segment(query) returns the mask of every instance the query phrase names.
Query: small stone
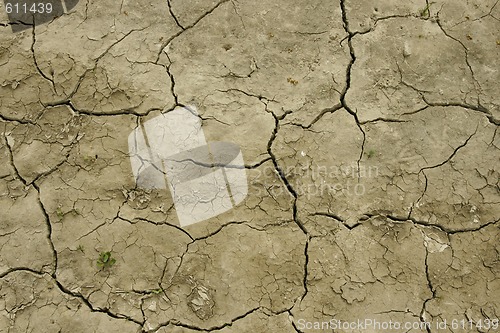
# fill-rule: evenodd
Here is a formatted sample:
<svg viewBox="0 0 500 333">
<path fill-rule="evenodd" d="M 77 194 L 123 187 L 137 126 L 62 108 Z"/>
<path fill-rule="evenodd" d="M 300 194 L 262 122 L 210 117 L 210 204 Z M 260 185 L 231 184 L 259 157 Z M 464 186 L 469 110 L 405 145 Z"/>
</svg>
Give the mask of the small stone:
<svg viewBox="0 0 500 333">
<path fill-rule="evenodd" d="M 408 43 L 405 42 L 405 44 L 403 50 L 403 55 L 405 58 L 410 56 L 411 54 L 411 49 Z"/>
</svg>

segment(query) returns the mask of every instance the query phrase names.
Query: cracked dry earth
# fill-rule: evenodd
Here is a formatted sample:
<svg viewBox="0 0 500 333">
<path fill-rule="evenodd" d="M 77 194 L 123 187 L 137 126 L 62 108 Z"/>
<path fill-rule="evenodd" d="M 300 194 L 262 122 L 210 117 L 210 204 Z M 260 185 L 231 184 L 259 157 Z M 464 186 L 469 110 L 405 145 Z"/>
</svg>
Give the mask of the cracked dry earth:
<svg viewBox="0 0 500 333">
<path fill-rule="evenodd" d="M 5 14 L 0 20 L 0 332 L 277 332 L 386 332 L 379 328 L 353 329 L 311 328 L 303 323 L 325 322 L 333 318 L 349 322 L 369 318 L 382 322 L 430 322 L 432 327 L 410 328 L 398 332 L 496 332 L 495 328 L 437 329 L 435 323 L 462 319 L 476 323 L 500 318 L 500 204 L 499 187 L 500 131 L 500 4 L 496 1 L 407 0 L 273 1 L 158 0 L 121 2 L 86 0 L 58 19 L 13 34 Z M 145 190 L 135 186 L 126 137 L 144 122 L 181 105 L 194 105 L 198 109 L 207 141 L 230 141 L 242 147 L 249 189 L 247 198 L 232 210 L 205 221 L 181 228 L 169 190 Z M 98 267 L 99 254 L 108 250 L 117 262 L 109 267 Z"/>
</svg>

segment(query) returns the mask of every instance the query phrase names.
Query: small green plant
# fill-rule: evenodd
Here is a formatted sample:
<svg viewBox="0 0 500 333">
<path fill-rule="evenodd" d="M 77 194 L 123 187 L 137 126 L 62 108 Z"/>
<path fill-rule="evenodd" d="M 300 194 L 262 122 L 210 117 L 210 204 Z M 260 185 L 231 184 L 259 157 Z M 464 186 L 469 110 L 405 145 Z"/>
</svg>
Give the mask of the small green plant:
<svg viewBox="0 0 500 333">
<path fill-rule="evenodd" d="M 60 218 L 62 218 L 64 215 L 64 213 L 60 207 L 59 206 L 56 210 L 56 215 Z"/>
<path fill-rule="evenodd" d="M 158 294 L 162 293 L 162 289 L 155 289 L 151 291 L 153 294 Z"/>
<path fill-rule="evenodd" d="M 116 262 L 116 259 L 112 257 L 112 256 L 111 252 L 107 251 L 108 252 L 101 252 L 97 261 L 97 266 L 103 269 L 106 268 L 112 267 Z"/>
<path fill-rule="evenodd" d="M 426 18 L 430 17 L 430 6 L 435 2 L 431 2 L 429 3 L 428 3 L 426 7 L 420 11 L 420 16 L 423 17 L 428 17 Z"/>
<path fill-rule="evenodd" d="M 92 155 L 87 155 L 83 156 L 83 159 L 86 164 L 93 164 L 96 160 L 96 158 Z"/>
<path fill-rule="evenodd" d="M 371 149 L 367 152 L 367 158 L 369 159 L 375 156 L 376 153 L 375 150 Z"/>
<path fill-rule="evenodd" d="M 84 246 L 80 244 L 79 244 L 77 248 L 78 251 L 84 252 Z"/>
</svg>

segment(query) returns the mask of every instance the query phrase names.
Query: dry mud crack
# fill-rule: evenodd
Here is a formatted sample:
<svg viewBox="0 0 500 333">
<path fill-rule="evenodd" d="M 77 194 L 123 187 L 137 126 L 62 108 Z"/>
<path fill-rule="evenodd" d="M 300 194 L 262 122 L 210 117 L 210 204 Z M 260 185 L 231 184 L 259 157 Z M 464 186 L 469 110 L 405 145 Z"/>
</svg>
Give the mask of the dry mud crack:
<svg viewBox="0 0 500 333">
<path fill-rule="evenodd" d="M 144 333 L 237 332 L 499 332 L 500 311 L 500 73 L 500 1 L 338 0 L 332 1 L 165 0 L 109 2 L 82 0 L 64 14 L 43 24 L 14 21 L 6 14 L 14 1 L 2 1 L 0 8 L 0 332 L 140 332 Z M 187 106 L 209 142 L 232 142 L 240 148 L 244 164 L 226 169 L 246 175 L 246 197 L 222 213 L 189 226 L 180 222 L 178 194 L 165 188 L 144 188 L 134 176 L 130 133 L 141 133 Z"/>
</svg>

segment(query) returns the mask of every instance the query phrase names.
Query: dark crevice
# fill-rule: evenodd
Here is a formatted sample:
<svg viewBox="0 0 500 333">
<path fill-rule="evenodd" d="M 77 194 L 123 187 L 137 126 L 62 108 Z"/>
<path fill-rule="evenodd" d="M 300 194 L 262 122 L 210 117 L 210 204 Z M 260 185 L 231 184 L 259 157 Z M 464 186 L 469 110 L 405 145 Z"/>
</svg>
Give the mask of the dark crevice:
<svg viewBox="0 0 500 333">
<path fill-rule="evenodd" d="M 26 125 L 29 124 L 35 124 L 34 122 L 29 120 L 23 119 L 13 118 L 9 116 L 7 116 L 0 114 L 0 121 L 9 122 L 15 122 Z"/>
<path fill-rule="evenodd" d="M 429 108 L 430 106 L 428 105 L 426 105 L 416 110 L 403 113 L 401 113 L 401 116 L 406 116 L 416 114 Z"/>
<path fill-rule="evenodd" d="M 289 113 L 284 113 L 281 117 L 276 116 L 273 112 L 268 110 L 266 104 L 266 111 L 272 114 L 275 121 L 275 126 L 272 133 L 271 137 L 268 143 L 267 150 L 270 156 L 275 169 L 283 183 L 284 183 L 288 191 L 293 197 L 292 211 L 293 215 L 293 220 L 298 226 L 302 231 L 302 232 L 308 236 L 305 246 L 304 251 L 305 260 L 304 265 L 304 271 L 303 284 L 304 292 L 300 299 L 303 300 L 308 292 L 307 282 L 308 274 L 308 268 L 309 258 L 308 251 L 309 243 L 311 238 L 307 230 L 301 221 L 299 220 L 298 215 L 297 207 L 298 195 L 294 188 L 289 182 L 279 164 L 277 159 L 272 150 L 272 146 L 277 136 L 279 130 L 280 124 L 279 122 L 285 118 Z"/>
<path fill-rule="evenodd" d="M 252 169 L 256 169 L 265 163 L 273 159 L 270 157 L 268 157 L 260 161 L 250 165 L 245 164 L 244 168 L 250 170 Z"/>
<path fill-rule="evenodd" d="M 269 111 L 273 116 L 275 121 L 275 127 L 273 131 L 270 139 L 267 146 L 267 151 L 270 156 L 275 169 L 283 183 L 284 183 L 288 191 L 293 197 L 293 203 L 292 207 L 293 211 L 293 220 L 305 234 L 309 234 L 307 230 L 298 217 L 297 207 L 298 195 L 294 188 L 289 182 L 286 177 L 282 169 L 279 165 L 277 158 L 272 150 L 272 146 L 277 136 L 280 127 L 279 122 L 281 120 L 287 115 L 285 114 L 280 118 L 273 113 Z"/>
<path fill-rule="evenodd" d="M 149 220 L 145 218 L 137 218 L 137 221 L 140 221 L 152 224 L 158 226 L 167 226 L 176 229 L 187 236 L 191 241 L 195 240 L 187 231 L 180 227 L 174 224 L 166 222 L 156 222 Z M 116 217 L 127 222 L 131 224 L 136 224 L 136 222 L 128 220 L 128 219 L 121 217 Z"/>
<path fill-rule="evenodd" d="M 500 119 L 496 119 L 489 110 L 480 104 L 478 100 L 478 106 L 465 103 L 455 102 L 434 102 L 428 101 L 422 94 L 422 99 L 428 106 L 433 107 L 458 107 L 470 110 L 479 112 L 485 114 L 489 121 L 491 123 L 498 126 L 500 125 Z M 423 110 L 428 107 L 425 107 L 421 109 L 408 114 L 416 113 Z"/>
<path fill-rule="evenodd" d="M 167 0 L 167 3 L 170 15 L 171 15 L 175 22 L 177 26 L 183 30 L 185 30 L 185 29 L 180 23 L 178 19 L 173 11 L 171 4 L 171 0 Z"/>
<path fill-rule="evenodd" d="M 246 226 L 255 230 L 257 230 L 246 224 L 249 221 L 233 221 L 223 224 L 218 228 L 214 231 L 209 233 L 209 234 L 199 237 L 195 238 L 192 238 L 193 240 L 190 244 L 194 243 L 196 241 L 205 240 L 216 235 L 217 234 L 227 227 L 229 226 L 236 225 L 246 225 Z"/>
<path fill-rule="evenodd" d="M 453 153 L 445 160 L 435 165 L 432 166 L 422 167 L 418 173 L 424 172 L 422 171 L 426 170 L 440 167 L 447 163 L 457 154 L 459 150 L 466 146 L 467 144 L 470 140 L 476 133 L 477 131 L 477 127 L 475 131 L 475 132 L 470 135 L 466 140 L 466 141 L 454 149 Z"/>
<path fill-rule="evenodd" d="M 149 27 L 143 27 L 145 28 L 136 29 L 132 29 L 126 33 L 120 38 L 115 41 L 116 42 L 111 43 L 109 47 L 108 47 L 94 60 L 95 64 L 93 68 L 89 70 L 93 70 L 98 67 L 97 66 L 99 61 L 115 46 L 121 42 L 134 32 L 139 32 L 144 30 L 148 28 Z M 88 71 L 88 70 L 83 74 L 85 75 Z"/>
<path fill-rule="evenodd" d="M 169 161 L 173 161 L 181 163 L 188 164 L 186 162 L 192 163 L 194 165 L 200 166 L 209 169 L 218 169 L 222 168 L 227 169 L 234 169 L 241 170 L 245 169 L 250 170 L 258 168 L 266 162 L 271 160 L 271 157 L 268 157 L 251 165 L 247 164 L 241 165 L 235 165 L 223 163 L 207 163 L 202 161 L 198 161 L 191 158 L 179 159 L 169 159 Z M 166 172 L 155 167 L 156 171 L 166 175 Z M 144 163 L 147 161 L 141 159 Z"/>
<path fill-rule="evenodd" d="M 312 237 L 308 236 L 305 246 L 304 251 L 305 260 L 304 265 L 304 271 L 303 284 L 304 292 L 302 296 L 301 295 L 301 300 L 303 300 L 306 296 L 308 292 L 307 279 L 308 281 L 308 272 L 309 256 L 308 251 L 311 238 Z"/>
<path fill-rule="evenodd" d="M 139 107 L 140 105 L 135 106 L 130 108 L 123 109 L 110 111 L 104 113 L 100 113 L 88 110 L 81 109 L 77 109 L 70 100 L 64 100 L 62 101 L 54 102 L 43 104 L 43 106 L 48 108 L 51 107 L 63 106 L 67 106 L 76 114 L 80 114 L 98 117 L 104 117 L 124 115 L 133 115 L 139 117 L 148 116 L 151 112 L 158 111 L 162 111 L 166 108 L 152 108 L 147 110 L 143 113 L 136 112 L 135 109 Z M 173 106 L 175 107 L 169 109 L 169 110 L 174 108 L 178 105 Z"/>
<path fill-rule="evenodd" d="M 403 123 L 407 122 L 409 121 L 399 119 L 387 118 L 378 117 L 378 118 L 373 119 L 360 122 L 361 125 L 364 125 L 368 123 L 386 122 Z"/>
<path fill-rule="evenodd" d="M 41 200 L 40 194 L 41 196 L 41 194 L 39 186 L 35 183 L 32 183 L 33 187 L 35 188 L 38 193 L 37 194 L 37 201 L 40 208 L 44 216 L 45 223 L 47 228 L 47 238 L 52 251 L 53 259 L 53 263 L 54 267 L 53 272 L 53 277 L 55 278 L 56 273 L 58 265 L 58 255 L 52 240 L 52 225 L 50 221 L 50 218 Z"/>
<path fill-rule="evenodd" d="M 292 310 L 288 310 L 287 312 L 289 316 L 290 317 L 292 318 L 291 323 L 292 326 L 295 331 L 295 332 L 300 333 L 304 333 L 303 331 L 299 330 L 299 329 L 295 323 L 295 321 L 293 319 L 294 317 L 291 311 Z"/>
<path fill-rule="evenodd" d="M 340 103 L 331 107 L 321 110 L 319 114 L 312 120 L 310 124 L 305 126 L 303 125 L 297 124 L 293 124 L 296 125 L 300 126 L 304 129 L 308 129 L 310 128 L 316 123 L 325 115 L 331 113 L 333 113 L 338 110 L 342 108 L 344 106 Z"/>
<path fill-rule="evenodd" d="M 28 267 L 14 267 L 16 268 L 11 268 L 4 272 L 5 273 L 0 273 L 0 279 L 1 279 L 7 276 L 12 273 L 19 272 L 28 272 L 33 274 L 39 277 L 41 277 L 46 273 L 38 271 L 37 271 Z"/>
<path fill-rule="evenodd" d="M 351 85 L 351 80 L 352 68 L 356 60 L 355 52 L 352 43 L 352 39 L 356 33 L 351 32 L 349 25 L 345 3 L 346 0 L 340 0 L 340 4 L 342 15 L 343 26 L 345 31 L 348 35 L 347 40 L 350 56 L 350 60 L 347 66 L 346 73 L 346 83 L 344 88 L 341 93 L 340 100 L 341 104 L 346 111 L 354 117 L 357 126 L 363 135 L 363 139 L 361 149 L 357 163 L 357 168 L 358 180 L 360 177 L 360 162 L 363 157 L 366 139 L 366 134 L 362 127 L 358 117 L 357 113 L 352 110 L 348 105 L 346 101 L 346 96 Z"/>
<path fill-rule="evenodd" d="M 107 225 L 107 222 L 104 222 L 100 224 L 93 228 L 89 231 L 85 233 L 78 237 L 75 241 L 79 241 L 85 237 L 93 233 L 101 228 L 106 225 Z"/>
<path fill-rule="evenodd" d="M 39 174 L 27 185 L 30 185 L 36 182 L 40 179 L 49 175 L 58 170 L 63 164 L 67 162 L 70 156 L 70 152 L 68 152 L 65 156 L 63 160 L 50 169 Z"/>
<path fill-rule="evenodd" d="M 178 96 L 175 92 L 175 86 L 176 84 L 174 76 L 172 72 L 171 71 L 172 62 L 167 52 L 164 52 L 169 62 L 168 66 L 165 66 L 166 71 L 168 76 L 169 76 L 171 84 L 170 87 L 171 93 L 174 99 L 176 105 L 179 105 Z"/>
<path fill-rule="evenodd" d="M 317 212 L 310 215 L 313 216 L 323 216 L 334 220 L 338 222 L 348 229 L 351 230 L 361 225 L 363 223 L 359 222 L 354 224 L 355 225 L 350 225 L 346 223 L 346 221 L 339 216 L 333 213 L 327 212 Z M 366 216 L 371 217 L 374 215 L 366 214 L 364 215 Z"/>
<path fill-rule="evenodd" d="M 394 19 L 402 19 L 415 18 L 423 20 L 428 20 L 428 18 L 423 18 L 423 17 L 416 14 L 395 14 L 386 16 L 382 17 L 376 18 L 373 21 L 373 25 L 367 29 L 362 31 L 354 31 L 352 34 L 353 36 L 358 35 L 364 35 L 372 32 L 375 31 L 377 24 L 382 21 Z M 349 37 L 345 37 L 341 42 L 341 43 L 345 40 Z"/>
<path fill-rule="evenodd" d="M 432 284 L 431 278 L 429 270 L 428 260 L 429 252 L 426 248 L 425 251 L 426 249 L 425 262 L 424 260 L 425 267 L 425 271 L 427 283 L 427 285 L 432 294 L 433 295 L 425 300 L 424 300 L 423 304 L 422 309 L 419 316 L 421 322 L 426 323 L 430 322 L 425 318 L 427 311 L 426 312 L 427 303 L 436 297 L 436 291 Z M 427 325 L 425 326 L 427 333 L 431 333 L 431 328 Z"/>
<path fill-rule="evenodd" d="M 222 89 L 217 89 L 215 90 L 223 93 L 234 92 L 235 92 L 243 94 L 249 97 L 253 97 L 258 99 L 262 102 L 267 106 L 268 105 L 264 102 L 268 101 L 279 102 L 273 98 L 271 98 L 261 95 L 262 94 L 257 95 L 250 92 L 245 91 L 237 88 L 229 88 L 224 90 Z M 288 111 L 288 113 L 291 113 L 291 111 Z"/>
<path fill-rule="evenodd" d="M 421 172 L 425 179 L 424 188 L 421 194 L 418 199 L 414 202 L 412 204 L 409 211 L 407 218 L 410 218 L 411 215 L 416 204 L 417 204 L 421 201 L 425 194 L 428 188 L 428 178 L 425 172 L 426 171 L 421 171 Z"/>
<path fill-rule="evenodd" d="M 236 317 L 231 319 L 230 322 L 225 323 L 221 325 L 211 327 L 207 329 L 202 328 L 191 324 L 183 323 L 181 321 L 173 319 L 162 325 L 155 330 L 157 330 L 163 327 L 170 325 L 177 327 L 184 328 L 192 330 L 199 332 L 207 332 L 218 331 L 231 326 L 236 322 L 240 320 L 245 318 L 251 314 L 261 309 L 261 307 L 256 307 Z"/>
<path fill-rule="evenodd" d="M 18 25 L 22 25 L 28 27 L 33 27 L 34 25 L 33 23 L 21 21 L 22 20 L 18 20 L 16 21 L 12 21 L 5 23 L 0 23 L 0 25 L 5 27 Z M 24 28 L 27 29 L 29 28 Z"/>
<path fill-rule="evenodd" d="M 416 225 L 419 225 L 427 227 L 433 227 L 438 229 L 449 235 L 462 233 L 475 232 L 479 231 L 492 225 L 499 224 L 500 220 L 493 221 L 489 222 L 477 227 L 471 228 L 451 228 L 444 226 L 440 224 L 424 221 L 418 220 L 413 217 L 403 217 L 392 215 L 379 215 L 395 222 L 411 222 Z"/>
<path fill-rule="evenodd" d="M 35 25 L 33 25 L 32 28 L 32 39 L 31 50 L 34 63 L 35 66 L 38 72 L 43 78 L 51 83 L 52 88 L 57 95 L 57 93 L 55 83 L 53 79 L 48 77 L 41 69 L 38 64 L 37 59 L 35 53 L 35 49 L 34 49 L 36 41 Z"/>
</svg>

